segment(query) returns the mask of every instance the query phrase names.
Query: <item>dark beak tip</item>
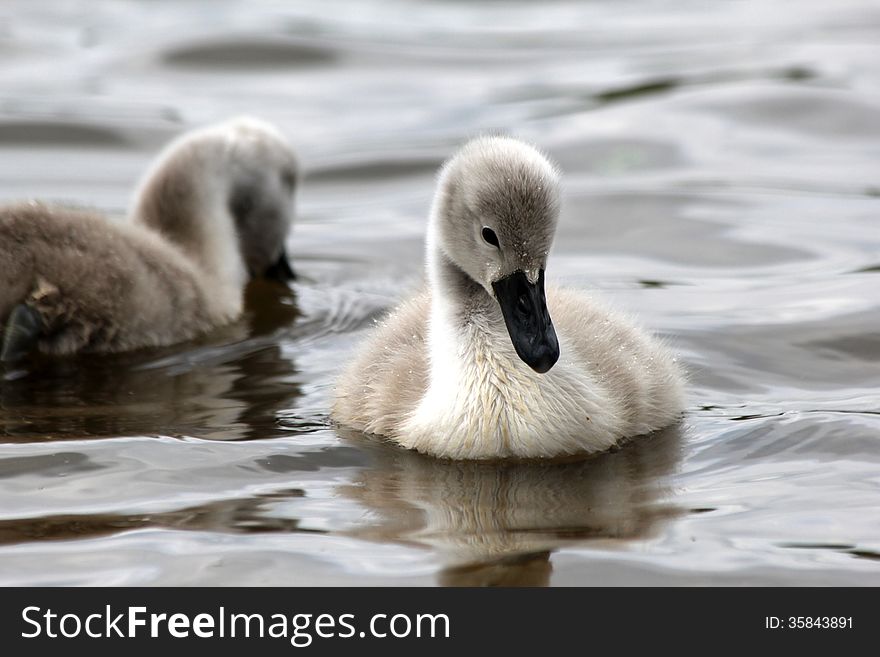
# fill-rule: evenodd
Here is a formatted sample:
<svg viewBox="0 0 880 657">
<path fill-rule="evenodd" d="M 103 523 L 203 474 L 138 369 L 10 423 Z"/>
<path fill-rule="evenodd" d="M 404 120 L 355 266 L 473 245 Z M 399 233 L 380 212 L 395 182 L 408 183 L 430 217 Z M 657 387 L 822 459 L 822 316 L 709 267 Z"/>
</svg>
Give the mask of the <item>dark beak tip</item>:
<svg viewBox="0 0 880 657">
<path fill-rule="evenodd" d="M 557 337 L 547 310 L 542 269 L 536 282 L 529 281 L 523 271 L 517 271 L 493 283 L 493 289 L 514 347 L 520 359 L 534 371 L 541 374 L 548 372 L 556 363 L 560 354 Z"/>
<path fill-rule="evenodd" d="M 286 253 L 282 253 L 278 260 L 266 270 L 264 276 L 269 279 L 284 283 L 296 280 L 296 275 L 290 263 Z"/>
<path fill-rule="evenodd" d="M 559 358 L 560 354 L 558 348 L 557 349 L 549 350 L 535 358 L 532 359 L 528 364 L 534 371 L 540 374 L 545 374 L 555 365 Z"/>
</svg>

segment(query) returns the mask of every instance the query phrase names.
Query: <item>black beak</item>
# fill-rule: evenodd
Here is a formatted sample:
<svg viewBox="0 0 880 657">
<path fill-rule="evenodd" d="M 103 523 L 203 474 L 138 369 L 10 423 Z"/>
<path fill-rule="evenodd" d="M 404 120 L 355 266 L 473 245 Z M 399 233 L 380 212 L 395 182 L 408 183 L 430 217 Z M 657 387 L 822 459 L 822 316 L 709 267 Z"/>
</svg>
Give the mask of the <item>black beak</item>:
<svg viewBox="0 0 880 657">
<path fill-rule="evenodd" d="M 493 290 L 498 301 L 513 345 L 519 357 L 537 373 L 547 373 L 557 361 L 560 353 L 557 337 L 547 309 L 544 287 L 544 271 L 541 270 L 536 284 L 530 283 L 523 271 L 517 271 L 493 283 Z"/>
<path fill-rule="evenodd" d="M 286 251 L 282 250 L 278 260 L 263 273 L 266 278 L 285 283 L 296 279 L 296 275 L 292 267 L 289 262 Z"/>
</svg>

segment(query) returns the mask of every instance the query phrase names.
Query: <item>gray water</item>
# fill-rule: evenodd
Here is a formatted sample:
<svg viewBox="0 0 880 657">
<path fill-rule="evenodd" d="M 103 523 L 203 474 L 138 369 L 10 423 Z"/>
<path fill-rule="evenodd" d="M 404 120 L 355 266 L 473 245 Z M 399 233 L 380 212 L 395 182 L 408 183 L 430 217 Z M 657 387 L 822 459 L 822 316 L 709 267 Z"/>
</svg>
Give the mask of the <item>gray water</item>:
<svg viewBox="0 0 880 657">
<path fill-rule="evenodd" d="M 296 147 L 306 170 L 289 247 L 301 278 L 290 290 L 253 286 L 245 319 L 200 341 L 161 351 L 40 363 L 4 372 L 0 394 L 0 584 L 190 585 L 195 584 L 880 584 L 880 229 L 880 6 L 869 0 L 728 2 L 636 0 L 625 2 L 304 1 L 295 3 L 6 1 L 0 7 L 0 201 L 37 197 L 124 215 L 134 183 L 161 145 L 188 128 L 246 112 L 276 122 Z M 560 163 L 565 173 L 565 202 L 547 279 L 599 291 L 674 343 L 690 374 L 688 413 L 680 426 L 587 461 L 553 465 L 449 463 L 431 460 L 334 429 L 327 418 L 334 378 L 374 320 L 421 283 L 424 227 L 436 168 L 466 138 L 485 131 L 503 131 L 534 141 Z"/>
</svg>

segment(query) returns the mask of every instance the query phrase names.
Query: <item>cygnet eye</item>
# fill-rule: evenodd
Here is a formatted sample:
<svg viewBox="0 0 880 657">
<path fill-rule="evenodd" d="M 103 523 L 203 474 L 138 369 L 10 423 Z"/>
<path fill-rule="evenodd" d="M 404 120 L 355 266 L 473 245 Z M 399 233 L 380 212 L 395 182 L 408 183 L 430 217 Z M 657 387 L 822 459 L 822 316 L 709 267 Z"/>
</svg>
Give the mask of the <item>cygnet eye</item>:
<svg viewBox="0 0 880 657">
<path fill-rule="evenodd" d="M 484 241 L 493 246 L 500 249 L 500 246 L 497 235 L 491 228 L 487 227 L 483 227 L 481 234 Z"/>
<path fill-rule="evenodd" d="M 290 169 L 286 168 L 282 170 L 280 175 L 281 179 L 282 185 L 287 191 L 291 193 L 294 191 L 296 184 L 296 175 L 294 171 Z"/>
</svg>

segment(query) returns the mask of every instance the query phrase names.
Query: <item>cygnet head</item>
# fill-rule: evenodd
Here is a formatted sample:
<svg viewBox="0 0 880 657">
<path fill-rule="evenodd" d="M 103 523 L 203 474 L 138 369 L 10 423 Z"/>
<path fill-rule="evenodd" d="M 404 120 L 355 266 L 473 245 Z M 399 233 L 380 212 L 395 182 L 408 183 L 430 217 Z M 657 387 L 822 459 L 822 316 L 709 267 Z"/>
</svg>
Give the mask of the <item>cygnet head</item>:
<svg viewBox="0 0 880 657">
<path fill-rule="evenodd" d="M 503 137 L 481 137 L 468 143 L 446 163 L 440 174 L 429 233 L 429 257 L 445 259 L 479 285 L 498 302 L 511 340 L 519 358 L 540 374 L 546 372 L 559 360 L 559 344 L 547 309 L 544 288 L 544 272 L 559 213 L 559 172 L 536 148 L 515 139 Z"/>
<path fill-rule="evenodd" d="M 205 269 L 231 283 L 242 284 L 249 278 L 266 277 L 284 281 L 293 279 L 294 275 L 285 250 L 285 240 L 292 223 L 292 198 L 297 184 L 298 168 L 295 157 L 286 139 L 271 125 L 253 118 L 238 118 L 185 134 L 168 146 L 146 177 L 136 196 L 134 216 L 136 220 L 156 229 L 196 258 Z"/>
</svg>

